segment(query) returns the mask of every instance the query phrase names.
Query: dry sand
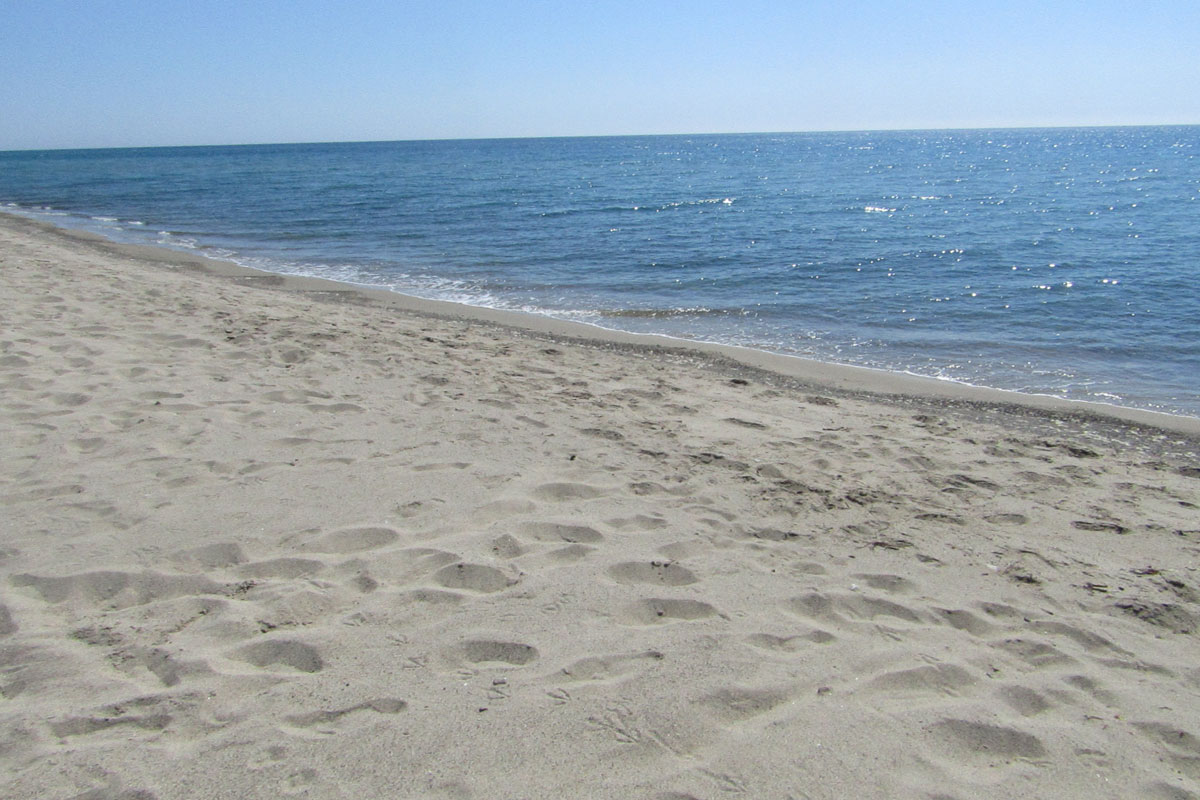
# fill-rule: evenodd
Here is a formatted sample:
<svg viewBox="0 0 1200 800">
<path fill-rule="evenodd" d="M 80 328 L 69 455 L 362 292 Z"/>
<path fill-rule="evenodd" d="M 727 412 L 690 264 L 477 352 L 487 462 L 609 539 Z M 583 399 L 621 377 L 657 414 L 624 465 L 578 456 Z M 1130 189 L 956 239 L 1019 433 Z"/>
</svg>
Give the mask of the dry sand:
<svg viewBox="0 0 1200 800">
<path fill-rule="evenodd" d="M 1184 798 L 1200 796 L 1200 420 L 1091 409 L 713 348 L 663 347 L 648 340 L 240 270 L 174 253 L 121 247 L 7 216 L 0 220 L 0 796 L 16 798 L 728 798 Z"/>
</svg>

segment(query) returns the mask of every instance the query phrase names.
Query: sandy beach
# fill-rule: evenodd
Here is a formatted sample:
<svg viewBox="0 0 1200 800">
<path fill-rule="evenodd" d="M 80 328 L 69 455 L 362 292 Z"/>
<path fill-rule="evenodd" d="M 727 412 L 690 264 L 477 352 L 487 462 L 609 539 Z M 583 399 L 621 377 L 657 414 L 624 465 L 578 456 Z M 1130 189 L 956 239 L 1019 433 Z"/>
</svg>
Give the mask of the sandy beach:
<svg viewBox="0 0 1200 800">
<path fill-rule="evenodd" d="M 172 251 L 128 247 L 0 214 L 0 764 L 0 796 L 16 798 L 655 798 L 1200 798 L 1200 420 L 1076 404 L 595 329 L 246 270 Z"/>
</svg>

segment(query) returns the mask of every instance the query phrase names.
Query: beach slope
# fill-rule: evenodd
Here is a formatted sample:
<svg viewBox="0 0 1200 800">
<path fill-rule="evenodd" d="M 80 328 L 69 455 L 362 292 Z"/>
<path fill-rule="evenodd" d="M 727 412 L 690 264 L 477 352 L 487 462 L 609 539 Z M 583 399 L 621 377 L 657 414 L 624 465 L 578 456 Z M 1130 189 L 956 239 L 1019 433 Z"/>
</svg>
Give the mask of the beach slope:
<svg viewBox="0 0 1200 800">
<path fill-rule="evenodd" d="M 788 368 L 721 348 L 686 348 L 494 314 L 247 271 L 167 251 L 124 248 L 7 216 L 0 223 L 0 796 L 56 798 L 721 798 L 1200 797 L 1200 466 L 1196 422 L 1013 398 L 792 362 Z"/>
</svg>

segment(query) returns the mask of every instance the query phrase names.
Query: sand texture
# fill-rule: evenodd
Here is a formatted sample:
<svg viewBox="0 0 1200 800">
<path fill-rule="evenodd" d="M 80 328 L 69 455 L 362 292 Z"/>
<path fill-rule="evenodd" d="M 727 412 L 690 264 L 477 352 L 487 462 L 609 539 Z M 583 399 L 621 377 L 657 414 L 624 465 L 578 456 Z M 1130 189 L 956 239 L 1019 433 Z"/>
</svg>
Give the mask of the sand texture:
<svg viewBox="0 0 1200 800">
<path fill-rule="evenodd" d="M 3 217 L 0 231 L 0 796 L 15 798 L 655 798 L 1200 798 L 1200 468 L 1194 420 L 1162 420 L 1166 427 L 1094 415 L 926 395 L 877 395 L 752 367 L 726 356 L 508 326 L 434 304 L 392 303 L 327 284 L 243 272 L 167 253 L 160 259 Z"/>
</svg>

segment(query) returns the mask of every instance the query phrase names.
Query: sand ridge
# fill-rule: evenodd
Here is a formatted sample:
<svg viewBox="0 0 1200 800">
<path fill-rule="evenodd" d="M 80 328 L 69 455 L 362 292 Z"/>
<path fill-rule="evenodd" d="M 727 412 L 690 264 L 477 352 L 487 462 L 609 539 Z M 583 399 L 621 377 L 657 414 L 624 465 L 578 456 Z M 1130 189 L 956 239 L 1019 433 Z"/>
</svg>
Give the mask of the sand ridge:
<svg viewBox="0 0 1200 800">
<path fill-rule="evenodd" d="M 2 796 L 115 798 L 252 797 L 957 797 L 1200 797 L 1200 574 L 1200 461 L 1193 436 L 1128 420 L 920 396 L 883 399 L 843 385 L 771 375 L 698 352 L 620 346 L 498 326 L 481 318 L 414 313 L 330 289 L 238 274 L 218 276 L 174 256 L 135 258 L 8 218 L 0 222 L 0 280 L 5 301 L 0 338 L 0 504 L 0 747 Z"/>
</svg>

